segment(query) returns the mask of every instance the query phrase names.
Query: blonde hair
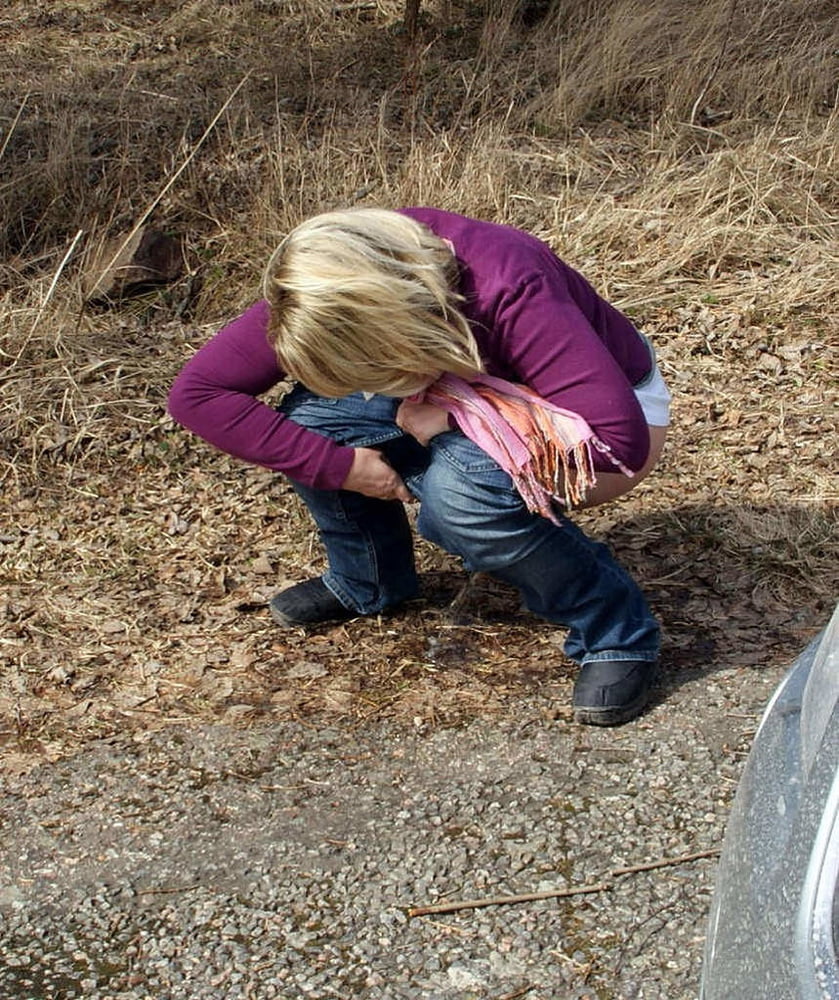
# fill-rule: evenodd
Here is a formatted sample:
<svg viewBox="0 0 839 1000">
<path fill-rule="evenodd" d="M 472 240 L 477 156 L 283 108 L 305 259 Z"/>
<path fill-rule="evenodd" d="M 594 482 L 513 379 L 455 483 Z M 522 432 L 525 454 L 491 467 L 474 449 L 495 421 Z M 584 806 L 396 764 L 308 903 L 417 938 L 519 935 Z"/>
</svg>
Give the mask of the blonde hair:
<svg viewBox="0 0 839 1000">
<path fill-rule="evenodd" d="M 476 341 L 457 304 L 462 298 L 453 290 L 458 268 L 450 246 L 417 221 L 391 210 L 361 208 L 320 214 L 300 224 L 283 241 L 269 260 L 264 279 L 264 294 L 270 306 L 269 336 L 282 368 L 313 391 L 324 396 L 342 396 L 358 391 L 404 396 L 416 392 L 443 370 L 467 377 L 482 369 Z"/>
</svg>

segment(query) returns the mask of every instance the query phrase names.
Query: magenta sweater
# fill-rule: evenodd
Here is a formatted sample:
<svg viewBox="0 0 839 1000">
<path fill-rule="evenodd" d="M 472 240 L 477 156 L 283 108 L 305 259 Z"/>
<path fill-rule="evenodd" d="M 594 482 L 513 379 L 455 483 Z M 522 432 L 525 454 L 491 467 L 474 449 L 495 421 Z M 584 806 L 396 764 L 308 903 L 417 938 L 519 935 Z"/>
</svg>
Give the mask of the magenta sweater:
<svg viewBox="0 0 839 1000">
<path fill-rule="evenodd" d="M 649 349 L 630 321 L 595 293 L 582 276 L 559 259 L 546 244 L 519 230 L 429 208 L 411 208 L 403 211 L 452 243 L 460 266 L 459 292 L 466 297 L 462 309 L 471 326 L 488 373 L 525 384 L 557 405 L 579 413 L 629 469 L 640 469 L 650 448 L 647 424 L 631 387 L 649 373 L 652 361 Z M 174 419 L 216 447 L 247 462 L 277 470 L 306 485 L 334 490 L 342 485 L 352 464 L 353 450 L 296 425 L 258 398 L 284 378 L 275 354 L 267 339 L 268 304 L 261 300 L 220 331 L 192 357 L 177 377 L 169 396 L 169 409 Z M 595 455 L 595 466 L 605 471 L 615 471 L 610 459 Z"/>
</svg>

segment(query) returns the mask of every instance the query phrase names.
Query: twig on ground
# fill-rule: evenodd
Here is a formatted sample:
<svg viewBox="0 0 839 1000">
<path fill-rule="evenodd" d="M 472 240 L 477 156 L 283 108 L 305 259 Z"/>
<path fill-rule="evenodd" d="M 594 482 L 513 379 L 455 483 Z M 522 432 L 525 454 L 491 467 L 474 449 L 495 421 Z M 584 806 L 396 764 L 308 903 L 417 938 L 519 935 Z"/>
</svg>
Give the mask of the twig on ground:
<svg viewBox="0 0 839 1000">
<path fill-rule="evenodd" d="M 137 890 L 137 896 L 148 895 L 157 895 L 174 894 L 184 892 L 193 891 L 201 887 L 201 883 L 197 883 L 191 885 L 167 887 L 155 887 Z"/>
<path fill-rule="evenodd" d="M 46 307 L 51 299 L 61 275 L 83 234 L 83 230 L 79 229 L 76 234 L 64 256 L 55 274 L 45 297 L 41 304 L 34 320 L 28 336 L 24 341 L 18 353 L 17 360 L 21 358 L 26 347 L 33 335 L 38 325 Z"/>
<path fill-rule="evenodd" d="M 497 999 L 500 1000 L 519 1000 L 519 998 L 523 997 L 535 987 L 531 983 L 512 992 L 505 994 Z"/>
<path fill-rule="evenodd" d="M 597 883 L 591 885 L 542 891 L 538 892 L 490 897 L 479 899 L 457 901 L 410 908 L 407 914 L 412 917 L 435 913 L 453 912 L 465 909 L 473 909 L 497 905 L 505 905 L 585 894 L 595 893 L 608 890 L 612 887 L 610 883 Z"/>
<path fill-rule="evenodd" d="M 660 905 L 655 907 L 648 915 L 634 926 L 631 932 L 622 942 L 612 969 L 612 975 L 617 977 L 624 965 L 629 949 L 630 944 L 647 925 L 653 924 L 640 939 L 632 954 L 636 956 L 642 953 L 647 943 L 667 925 L 667 918 L 662 916 L 680 905 L 684 905 L 685 890 L 683 886 L 676 894 L 668 893 L 668 899 Z"/>
<path fill-rule="evenodd" d="M 720 848 L 715 848 L 674 857 L 611 870 L 610 875 L 616 877 L 680 865 L 702 859 L 718 856 L 720 852 Z"/>
<path fill-rule="evenodd" d="M 554 898 L 567 898 L 575 895 L 588 894 L 611 890 L 614 886 L 613 880 L 622 876 L 676 866 L 705 858 L 718 856 L 720 852 L 717 848 L 610 870 L 608 874 L 609 881 L 605 881 L 588 885 L 535 892 L 434 904 L 409 908 L 408 916 L 413 917 L 436 913 L 454 912 L 466 909 L 473 909 L 497 905 L 507 905 L 544 900 Z"/>
<path fill-rule="evenodd" d="M 26 94 L 21 101 L 14 119 L 0 149 L 0 159 L 2 159 L 5 153 L 12 136 L 14 133 L 20 120 L 22 113 L 30 95 Z"/>
<path fill-rule="evenodd" d="M 694 125 L 698 110 L 719 70 L 726 52 L 732 32 L 734 15 L 736 11 L 738 0 L 731 0 L 728 15 L 728 21 L 725 34 L 714 64 L 700 91 L 693 104 L 689 118 L 689 125 Z"/>
</svg>

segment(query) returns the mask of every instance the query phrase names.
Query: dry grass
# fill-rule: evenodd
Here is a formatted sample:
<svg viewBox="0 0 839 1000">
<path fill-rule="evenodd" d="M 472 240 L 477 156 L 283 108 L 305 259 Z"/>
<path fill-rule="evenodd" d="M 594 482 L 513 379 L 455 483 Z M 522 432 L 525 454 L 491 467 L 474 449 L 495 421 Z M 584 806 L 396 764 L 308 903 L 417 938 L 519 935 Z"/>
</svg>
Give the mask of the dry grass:
<svg viewBox="0 0 839 1000">
<path fill-rule="evenodd" d="M 284 482 L 221 457 L 173 426 L 164 409 L 167 386 L 189 352 L 256 295 L 260 268 L 278 235 L 311 211 L 346 203 L 432 204 L 524 226 L 549 241 L 654 336 L 676 395 L 674 432 L 660 472 L 617 506 L 584 516 L 643 581 L 664 624 L 668 684 L 692 672 L 780 663 L 820 625 L 836 597 L 837 179 L 836 35 L 831 2 L 724 0 L 703 4 L 565 1 L 535 25 L 511 4 L 426 3 L 413 47 L 400 32 L 403 4 L 346 5 L 308 0 L 133 4 L 70 0 L 59 4 L 9 3 L 0 17 L 4 62 L 0 119 L 0 475 L 2 482 L 0 633 L 0 734 L 7 762 L 67 752 L 82 740 L 130 725 L 334 714 L 360 721 L 384 713 L 427 723 L 501 710 L 532 683 L 556 689 L 562 706 L 571 674 L 561 660 L 556 632 L 519 615 L 514 596 L 488 581 L 477 580 L 456 615 L 447 605 L 463 581 L 453 561 L 421 544 L 427 589 L 403 622 L 360 622 L 314 635 L 280 634 L 268 623 L 263 600 L 283 583 L 316 571 L 320 560 L 308 520 Z M 146 218 L 184 237 L 191 269 L 182 282 L 101 313 L 83 308 L 82 278 L 105 245 Z"/>
</svg>

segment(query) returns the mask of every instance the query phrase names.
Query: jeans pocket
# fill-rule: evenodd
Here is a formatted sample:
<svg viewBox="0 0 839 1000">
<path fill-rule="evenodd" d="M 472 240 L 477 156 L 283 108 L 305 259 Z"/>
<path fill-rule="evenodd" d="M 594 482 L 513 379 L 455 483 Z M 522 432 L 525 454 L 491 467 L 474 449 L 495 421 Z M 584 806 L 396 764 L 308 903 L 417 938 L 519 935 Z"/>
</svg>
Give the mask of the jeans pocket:
<svg viewBox="0 0 839 1000">
<path fill-rule="evenodd" d="M 505 475 L 493 458 L 467 437 L 459 431 L 450 431 L 433 438 L 431 444 L 432 450 L 446 459 L 455 469 L 464 474 L 487 473 L 496 470 Z"/>
</svg>

